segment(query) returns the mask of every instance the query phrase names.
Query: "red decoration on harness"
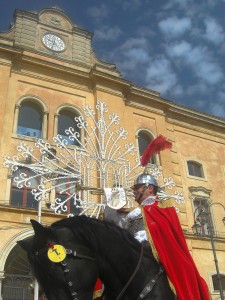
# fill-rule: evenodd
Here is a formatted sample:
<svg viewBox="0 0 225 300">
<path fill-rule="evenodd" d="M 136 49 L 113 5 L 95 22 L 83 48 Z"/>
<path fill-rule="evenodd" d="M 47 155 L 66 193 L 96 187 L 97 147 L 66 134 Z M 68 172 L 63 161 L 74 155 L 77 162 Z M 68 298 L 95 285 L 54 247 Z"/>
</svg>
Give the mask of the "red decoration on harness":
<svg viewBox="0 0 225 300">
<path fill-rule="evenodd" d="M 54 245 L 52 243 L 48 242 L 47 241 L 47 246 L 52 249 L 54 249 Z"/>
<path fill-rule="evenodd" d="M 172 148 L 172 143 L 165 138 L 164 136 L 160 135 L 153 140 L 152 140 L 146 148 L 141 158 L 141 164 L 143 167 L 147 165 L 149 163 L 150 159 L 154 153 L 158 153 L 163 150 Z"/>
</svg>

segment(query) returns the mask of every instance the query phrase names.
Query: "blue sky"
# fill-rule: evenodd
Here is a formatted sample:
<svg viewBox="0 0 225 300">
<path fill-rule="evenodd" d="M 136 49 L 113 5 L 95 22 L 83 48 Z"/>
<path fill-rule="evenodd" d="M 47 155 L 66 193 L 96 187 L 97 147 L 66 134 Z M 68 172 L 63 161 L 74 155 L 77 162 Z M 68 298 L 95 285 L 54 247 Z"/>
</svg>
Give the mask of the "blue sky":
<svg viewBox="0 0 225 300">
<path fill-rule="evenodd" d="M 98 58 L 108 62 L 116 64 L 124 79 L 130 80 L 135 84 L 160 92 L 162 97 L 188 107 L 220 117 L 225 118 L 225 20 L 224 16 L 225 8 L 225 0 L 94 0 L 0 0 L 0 31 L 6 31 L 13 20 L 13 13 L 15 9 L 22 9 L 32 11 L 38 11 L 47 7 L 58 6 L 67 14 L 76 25 L 94 33 L 93 42 L 93 47 Z"/>
</svg>

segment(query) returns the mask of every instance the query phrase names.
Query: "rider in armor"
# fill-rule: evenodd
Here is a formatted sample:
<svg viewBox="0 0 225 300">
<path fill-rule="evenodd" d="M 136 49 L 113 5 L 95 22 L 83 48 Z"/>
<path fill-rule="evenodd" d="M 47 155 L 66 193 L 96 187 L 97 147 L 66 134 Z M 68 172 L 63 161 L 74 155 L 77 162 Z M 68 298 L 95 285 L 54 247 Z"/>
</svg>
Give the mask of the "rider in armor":
<svg viewBox="0 0 225 300">
<path fill-rule="evenodd" d="M 113 209 L 107 206 L 104 213 L 104 219 L 113 223 L 118 226 L 128 230 L 139 242 L 148 241 L 147 237 L 146 232 L 144 228 L 144 224 L 140 206 L 137 207 L 128 213 L 126 209 L 122 208 L 118 210 Z M 133 192 L 135 200 L 139 205 L 150 205 L 159 200 L 156 195 L 158 190 L 158 184 L 156 180 L 152 175 L 146 173 L 142 173 L 144 174 L 139 175 L 135 181 L 133 186 L 131 188 Z"/>
<path fill-rule="evenodd" d="M 140 205 L 141 206 L 151 205 L 159 200 L 156 195 L 158 190 L 158 184 L 156 180 L 152 175 L 146 173 L 142 173 L 144 174 L 139 175 L 135 181 L 133 186 L 131 188 L 134 194 L 135 200 L 140 206 L 133 210 L 129 213 L 127 215 L 124 221 L 124 227 L 140 242 L 148 241 L 147 235 L 144 227 L 144 223 Z"/>
<path fill-rule="evenodd" d="M 111 212 L 109 208 L 105 210 L 105 219 L 110 220 L 122 227 L 127 229 L 136 239 L 144 245 L 144 247 L 151 245 L 152 252 L 155 257 L 164 267 L 174 292 L 179 300 L 210 300 L 208 288 L 204 280 L 200 275 L 197 269 L 187 246 L 177 213 L 173 206 L 169 200 L 160 201 L 157 196 L 157 192 L 159 188 L 157 181 L 151 174 L 143 173 L 137 177 L 132 188 L 135 200 L 139 205 L 127 214 L 123 208 L 117 211 Z"/>
<path fill-rule="evenodd" d="M 181 225 L 176 211 L 172 203 L 169 199 L 160 201 L 157 196 L 157 192 L 159 187 L 157 182 L 153 176 L 145 172 L 138 176 L 131 188 L 133 190 L 134 198 L 139 206 L 127 214 L 125 209 L 113 210 L 107 207 L 105 211 L 105 219 L 110 220 L 120 226 L 127 229 L 138 241 L 145 245 L 151 245 L 152 252 L 156 259 L 163 265 L 172 288 L 176 294 L 178 300 L 210 300 L 208 288 L 204 280 L 199 273 L 187 246 Z M 171 149 L 172 143 L 160 135 L 149 143 L 141 157 L 141 165 L 146 168 L 152 155 L 166 149 Z"/>
</svg>

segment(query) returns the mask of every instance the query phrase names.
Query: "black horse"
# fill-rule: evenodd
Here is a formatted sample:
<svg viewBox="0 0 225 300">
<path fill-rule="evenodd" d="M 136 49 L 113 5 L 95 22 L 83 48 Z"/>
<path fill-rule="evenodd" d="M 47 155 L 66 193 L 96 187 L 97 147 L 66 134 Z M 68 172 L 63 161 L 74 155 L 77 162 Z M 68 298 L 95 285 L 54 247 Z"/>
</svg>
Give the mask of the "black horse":
<svg viewBox="0 0 225 300">
<path fill-rule="evenodd" d="M 140 299 L 151 300 L 175 300 L 174 295 L 170 288 L 166 275 L 159 263 L 155 260 L 150 247 L 145 248 L 126 231 L 110 223 L 82 216 L 79 217 L 67 218 L 54 223 L 48 227 L 44 227 L 33 219 L 31 222 L 35 232 L 35 235 L 29 239 L 17 242 L 27 251 L 28 256 L 34 276 L 36 277 L 49 300 L 92 300 L 94 287 L 97 278 L 100 278 L 104 286 L 104 299 L 111 300 L 121 299 L 126 300 L 135 300 Z M 48 251 L 51 251 L 56 257 L 61 255 L 56 245 L 62 245 L 66 250 L 66 257 L 62 260 L 58 262 L 52 262 L 48 257 Z"/>
</svg>

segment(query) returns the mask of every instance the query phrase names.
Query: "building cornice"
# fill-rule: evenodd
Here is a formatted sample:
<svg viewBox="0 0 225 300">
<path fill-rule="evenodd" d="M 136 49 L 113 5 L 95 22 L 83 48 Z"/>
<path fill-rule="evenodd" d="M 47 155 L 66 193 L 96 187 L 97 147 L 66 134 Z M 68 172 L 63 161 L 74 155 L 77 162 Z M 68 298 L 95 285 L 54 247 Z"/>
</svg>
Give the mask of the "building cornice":
<svg viewBox="0 0 225 300">
<path fill-rule="evenodd" d="M 1 52 L 5 52 L 9 54 L 18 55 L 16 56 L 20 55 L 21 56 L 23 52 L 23 50 L 18 48 L 12 47 L 11 45 L 5 44 L 3 45 L 1 42 L 0 44 L 0 52 L 3 51 Z"/>
<path fill-rule="evenodd" d="M 214 125 L 225 128 L 225 119 L 224 119 L 211 115 L 195 110 L 188 108 L 185 107 L 180 105 L 176 105 L 175 103 L 171 103 L 173 104 L 169 106 L 169 108 L 168 112 L 172 114 L 173 116 L 175 115 L 184 116 L 189 119 L 195 120 L 206 123 Z"/>
<path fill-rule="evenodd" d="M 148 112 L 163 116 L 165 116 L 165 113 L 163 109 L 158 109 L 155 107 L 150 106 L 146 105 L 142 105 L 133 101 L 129 101 L 125 100 L 125 104 L 130 107 L 132 107 L 136 109 L 140 109 L 139 110 Z"/>
<path fill-rule="evenodd" d="M 129 89 L 131 84 L 130 82 L 121 78 L 122 77 L 114 76 L 112 75 L 92 68 L 92 70 L 90 72 L 90 76 L 94 82 L 97 82 L 99 80 L 103 80 L 107 81 L 111 83 L 117 84 L 118 88 L 123 90 L 125 89 Z"/>
</svg>

